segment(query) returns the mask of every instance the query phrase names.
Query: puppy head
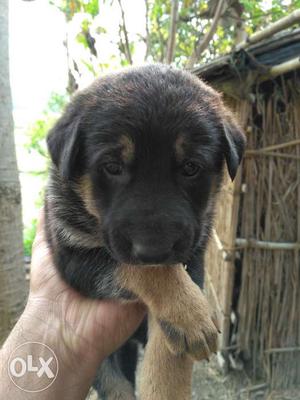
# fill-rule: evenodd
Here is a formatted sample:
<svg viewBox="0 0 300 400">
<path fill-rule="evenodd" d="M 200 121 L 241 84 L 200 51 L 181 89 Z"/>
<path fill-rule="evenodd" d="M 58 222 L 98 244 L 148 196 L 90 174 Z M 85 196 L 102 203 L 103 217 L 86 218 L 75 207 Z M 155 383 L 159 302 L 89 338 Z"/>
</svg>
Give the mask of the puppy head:
<svg viewBox="0 0 300 400">
<path fill-rule="evenodd" d="M 66 181 L 80 182 L 84 176 L 85 186 L 89 188 L 90 203 L 93 207 L 91 212 L 101 217 L 101 230 L 106 246 L 117 261 L 138 264 L 149 264 L 186 262 L 207 231 L 209 210 L 212 196 L 221 182 L 223 165 L 225 159 L 231 179 L 235 176 L 244 151 L 245 137 L 222 102 L 219 94 L 191 74 L 159 65 L 135 68 L 99 79 L 87 89 L 76 96 L 48 136 L 48 146 L 52 161 Z"/>
</svg>

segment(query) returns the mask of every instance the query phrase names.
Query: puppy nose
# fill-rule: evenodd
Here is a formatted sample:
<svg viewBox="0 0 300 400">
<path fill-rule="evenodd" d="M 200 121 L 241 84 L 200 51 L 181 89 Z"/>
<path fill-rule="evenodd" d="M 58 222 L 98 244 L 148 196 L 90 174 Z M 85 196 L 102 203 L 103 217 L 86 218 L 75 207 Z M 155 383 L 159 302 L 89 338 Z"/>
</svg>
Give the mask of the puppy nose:
<svg viewBox="0 0 300 400">
<path fill-rule="evenodd" d="M 135 242 L 137 243 L 133 243 L 133 253 L 137 260 L 143 263 L 148 264 L 157 264 L 165 262 L 170 256 L 171 250 L 170 248 L 164 248 L 160 246 L 155 246 L 150 244 L 146 244 Z"/>
</svg>

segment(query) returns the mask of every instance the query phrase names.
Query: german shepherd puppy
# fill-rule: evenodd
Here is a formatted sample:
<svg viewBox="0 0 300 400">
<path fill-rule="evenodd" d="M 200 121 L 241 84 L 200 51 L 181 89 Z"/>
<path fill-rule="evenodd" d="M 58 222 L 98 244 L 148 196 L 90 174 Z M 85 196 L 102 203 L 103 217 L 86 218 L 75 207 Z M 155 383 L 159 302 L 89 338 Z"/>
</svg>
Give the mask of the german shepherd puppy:
<svg viewBox="0 0 300 400">
<path fill-rule="evenodd" d="M 216 195 L 221 183 L 225 161 L 232 180 L 236 174 L 245 147 L 245 137 L 229 112 L 222 103 L 221 96 L 192 74 L 161 65 L 149 65 L 128 69 L 96 80 L 90 87 L 76 94 L 48 136 L 47 141 L 52 163 L 46 195 L 46 224 L 47 236 L 57 268 L 67 283 L 86 296 L 93 298 L 115 298 L 125 301 L 142 300 L 148 307 L 151 320 L 141 380 L 141 400 L 164 400 L 189 399 L 192 359 L 208 358 L 211 352 L 217 349 L 218 326 L 200 289 L 203 285 L 204 255 L 212 223 Z M 135 400 L 134 379 L 137 360 L 137 339 L 146 342 L 145 325 L 125 345 L 102 364 L 98 372 L 95 386 L 102 398 L 109 400 Z"/>
</svg>

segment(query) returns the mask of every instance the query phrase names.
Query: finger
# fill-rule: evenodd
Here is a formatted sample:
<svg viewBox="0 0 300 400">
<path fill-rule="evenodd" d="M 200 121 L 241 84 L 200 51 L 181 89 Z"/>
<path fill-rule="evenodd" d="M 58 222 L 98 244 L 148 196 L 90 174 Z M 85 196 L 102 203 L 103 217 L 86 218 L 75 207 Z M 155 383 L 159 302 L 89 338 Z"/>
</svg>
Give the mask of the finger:
<svg viewBox="0 0 300 400">
<path fill-rule="evenodd" d="M 45 214 L 44 207 L 42 207 L 39 211 L 37 227 L 37 230 L 39 233 L 44 226 L 45 218 Z"/>
<path fill-rule="evenodd" d="M 46 239 L 45 228 L 45 217 L 44 208 L 40 208 L 37 220 L 37 229 L 36 236 L 33 243 L 32 250 L 32 260 L 31 267 L 33 271 L 36 267 L 47 266 L 52 265 L 52 256 L 50 248 Z"/>
<path fill-rule="evenodd" d="M 38 215 L 37 222 L 36 236 L 33 243 L 33 249 L 34 249 L 39 246 L 42 242 L 46 241 L 45 232 L 45 219 L 44 208 L 41 208 Z"/>
</svg>

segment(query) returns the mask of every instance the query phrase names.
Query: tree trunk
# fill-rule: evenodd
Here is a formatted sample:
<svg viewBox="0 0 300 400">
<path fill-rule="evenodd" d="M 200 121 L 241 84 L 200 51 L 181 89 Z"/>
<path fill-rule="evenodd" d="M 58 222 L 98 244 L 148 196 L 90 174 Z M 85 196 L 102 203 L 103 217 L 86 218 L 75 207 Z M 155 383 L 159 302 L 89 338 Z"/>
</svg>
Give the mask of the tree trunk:
<svg viewBox="0 0 300 400">
<path fill-rule="evenodd" d="M 169 36 L 168 41 L 167 49 L 166 62 L 167 64 L 171 64 L 173 60 L 176 42 L 176 33 L 177 23 L 178 13 L 179 1 L 177 0 L 172 0 L 172 4 L 170 20 Z"/>
<path fill-rule="evenodd" d="M 146 45 L 146 49 L 144 59 L 144 61 L 147 61 L 149 54 L 151 54 L 151 41 L 150 37 L 149 20 L 149 4 L 148 0 L 145 0 L 145 20 L 146 36 L 145 41 Z"/>
<path fill-rule="evenodd" d="M 125 14 L 121 0 L 118 0 L 119 5 L 121 13 L 122 23 L 120 26 L 124 36 L 124 53 L 127 60 L 130 65 L 132 65 L 133 64 L 130 46 L 127 27 L 126 25 Z M 121 40 L 122 42 L 122 37 Z"/>
<path fill-rule="evenodd" d="M 204 36 L 201 41 L 199 41 L 194 50 L 194 51 L 188 61 L 186 67 L 189 69 L 193 68 L 195 63 L 198 62 L 201 55 L 206 48 L 207 48 L 217 29 L 219 21 L 222 16 L 223 13 L 226 6 L 226 0 L 219 0 L 217 4 L 216 10 L 210 28 Z"/>
<path fill-rule="evenodd" d="M 24 307 L 26 296 L 25 271 L 24 266 L 22 234 L 21 197 L 16 158 L 13 131 L 12 104 L 9 79 L 8 38 L 8 0 L 0 0 L 0 346 L 10 331 Z"/>
</svg>

